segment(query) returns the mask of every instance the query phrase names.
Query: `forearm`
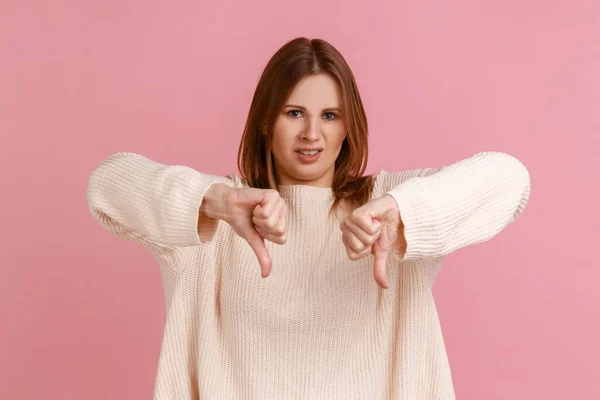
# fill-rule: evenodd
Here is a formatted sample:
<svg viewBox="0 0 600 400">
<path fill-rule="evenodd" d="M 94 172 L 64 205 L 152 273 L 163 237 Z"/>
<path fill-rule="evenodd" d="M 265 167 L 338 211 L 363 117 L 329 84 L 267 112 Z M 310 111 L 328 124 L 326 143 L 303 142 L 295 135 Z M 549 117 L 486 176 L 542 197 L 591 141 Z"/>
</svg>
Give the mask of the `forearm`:
<svg viewBox="0 0 600 400">
<path fill-rule="evenodd" d="M 227 178 L 201 173 L 189 167 L 180 165 L 165 165 L 138 154 L 121 152 L 112 155 L 98 165 L 90 174 L 87 191 L 88 206 L 92 214 L 103 227 L 122 238 L 171 246 L 188 246 L 198 244 L 197 223 L 199 204 L 203 203 L 203 196 L 213 184 L 227 182 Z M 200 236 L 206 241 L 210 240 L 217 220 L 210 220 L 209 229 L 204 229 L 204 234 Z"/>
<path fill-rule="evenodd" d="M 404 237 L 407 243 L 406 254 L 397 248 L 395 252 L 399 259 L 431 258 L 443 256 L 463 247 L 489 240 L 517 218 L 525 207 L 528 201 L 530 192 L 530 180 L 528 171 L 520 161 L 507 154 L 489 152 L 479 154 L 451 165 L 430 176 L 409 179 L 389 192 L 398 202 L 401 219 L 404 225 Z"/>
<path fill-rule="evenodd" d="M 228 215 L 227 206 L 229 197 L 236 189 L 225 184 L 219 183 L 213 183 L 208 188 L 203 198 L 198 214 L 198 223 L 197 230 L 200 241 L 205 243 L 210 241 L 216 229 L 219 220 L 228 221 Z"/>
</svg>

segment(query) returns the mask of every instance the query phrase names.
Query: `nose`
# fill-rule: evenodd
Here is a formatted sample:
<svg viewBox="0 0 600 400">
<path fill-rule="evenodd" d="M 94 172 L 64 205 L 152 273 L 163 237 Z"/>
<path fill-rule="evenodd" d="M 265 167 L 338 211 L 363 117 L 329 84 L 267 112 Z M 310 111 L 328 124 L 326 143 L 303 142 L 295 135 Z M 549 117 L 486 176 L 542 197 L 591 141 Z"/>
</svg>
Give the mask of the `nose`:
<svg viewBox="0 0 600 400">
<path fill-rule="evenodd" d="M 314 142 L 319 140 L 322 134 L 321 131 L 321 127 L 319 119 L 309 119 L 308 125 L 301 135 L 301 139 L 308 141 Z"/>
</svg>

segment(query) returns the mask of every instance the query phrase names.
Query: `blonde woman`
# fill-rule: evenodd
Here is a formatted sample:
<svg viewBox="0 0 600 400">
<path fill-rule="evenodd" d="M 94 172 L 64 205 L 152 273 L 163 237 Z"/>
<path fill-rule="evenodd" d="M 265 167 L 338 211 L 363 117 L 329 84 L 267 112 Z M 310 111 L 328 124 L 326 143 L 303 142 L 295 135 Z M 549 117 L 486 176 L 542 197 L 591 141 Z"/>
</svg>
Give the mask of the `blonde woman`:
<svg viewBox="0 0 600 400">
<path fill-rule="evenodd" d="M 153 254 L 162 269 L 167 315 L 155 387 L 155 399 L 454 399 L 454 391 L 442 334 L 431 289 L 444 257 L 457 249 L 489 240 L 518 218 L 528 201 L 531 186 L 528 171 L 520 161 L 505 153 L 485 152 L 443 167 L 364 175 L 368 150 L 368 122 L 352 72 L 340 53 L 325 40 L 298 38 L 287 43 L 270 59 L 257 86 L 239 148 L 239 175 L 215 176 L 182 165 L 165 165 L 138 154 L 121 152 L 108 157 L 91 174 L 87 193 L 90 210 L 99 223 L 110 232 L 143 245 Z"/>
</svg>

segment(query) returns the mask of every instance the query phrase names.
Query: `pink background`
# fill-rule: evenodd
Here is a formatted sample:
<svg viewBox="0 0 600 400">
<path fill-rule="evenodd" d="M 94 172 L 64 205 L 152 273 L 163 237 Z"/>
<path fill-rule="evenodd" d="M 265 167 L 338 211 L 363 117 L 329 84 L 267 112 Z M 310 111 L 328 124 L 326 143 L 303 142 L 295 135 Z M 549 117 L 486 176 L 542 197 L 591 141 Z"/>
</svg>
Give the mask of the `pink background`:
<svg viewBox="0 0 600 400">
<path fill-rule="evenodd" d="M 600 148 L 600 5 L 597 1 L 467 0 L 429 2 L 261 1 L 176 2 L 122 1 L 31 1 L 3 0 L 0 5 L 0 149 L 2 274 L 0 280 L 0 399 L 150 399 L 152 394 L 165 313 L 158 266 L 142 247 L 113 237 L 97 225 L 87 210 L 85 194 L 88 174 L 103 159 L 117 151 L 135 151 L 164 163 L 185 164 L 209 173 L 234 173 L 237 147 L 258 76 L 274 51 L 294 36 L 322 37 L 338 47 L 354 70 L 369 118 L 372 148 L 368 172 L 443 165 L 485 150 L 506 151 L 520 158 L 532 175 L 532 198 L 520 220 L 489 242 L 450 255 L 434 287 L 458 399 L 599 399 L 600 311 L 598 247 L 600 167 L 591 161 Z"/>
</svg>

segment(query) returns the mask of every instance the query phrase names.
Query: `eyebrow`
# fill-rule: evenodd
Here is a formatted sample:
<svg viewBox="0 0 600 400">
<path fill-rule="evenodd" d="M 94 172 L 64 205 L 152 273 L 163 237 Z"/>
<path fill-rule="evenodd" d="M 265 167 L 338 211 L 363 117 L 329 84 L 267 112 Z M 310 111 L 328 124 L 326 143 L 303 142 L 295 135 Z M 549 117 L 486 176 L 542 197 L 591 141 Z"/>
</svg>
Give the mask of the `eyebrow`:
<svg viewBox="0 0 600 400">
<path fill-rule="evenodd" d="M 299 105 L 287 104 L 283 107 L 286 108 L 295 108 L 299 109 L 303 111 L 306 111 L 306 108 L 302 106 Z M 336 107 L 329 107 L 322 110 L 323 111 L 338 111 L 340 114 L 342 111 L 340 108 Z"/>
</svg>

